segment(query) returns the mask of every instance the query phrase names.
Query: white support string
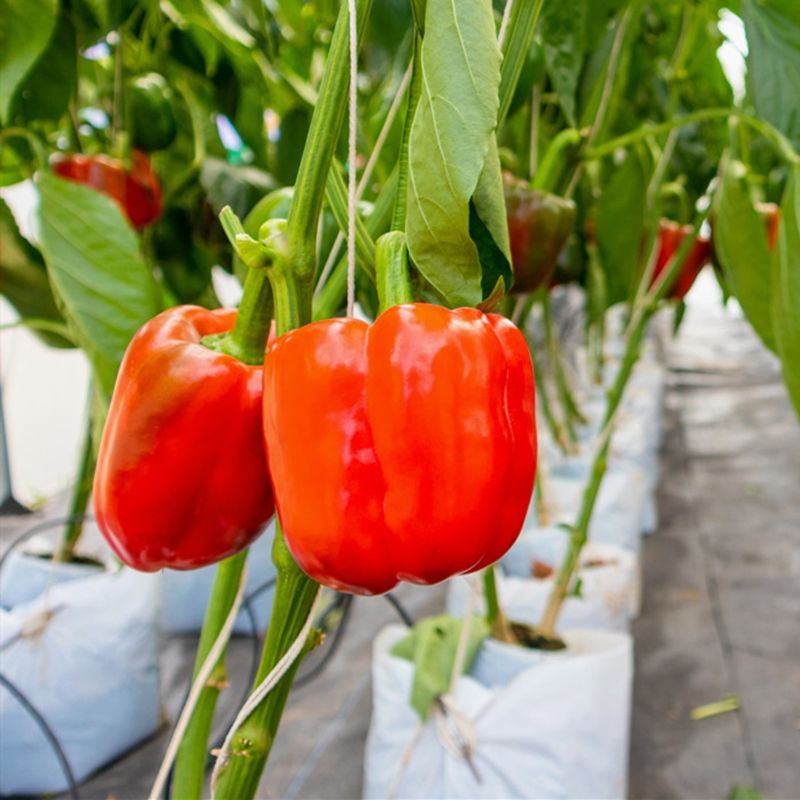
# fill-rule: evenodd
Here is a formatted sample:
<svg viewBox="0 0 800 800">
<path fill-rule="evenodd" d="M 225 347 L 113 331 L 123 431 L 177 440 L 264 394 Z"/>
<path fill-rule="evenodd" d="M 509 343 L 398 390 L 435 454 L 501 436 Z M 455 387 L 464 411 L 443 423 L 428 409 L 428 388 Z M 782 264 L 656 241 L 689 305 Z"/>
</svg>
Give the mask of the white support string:
<svg viewBox="0 0 800 800">
<path fill-rule="evenodd" d="M 162 797 L 169 773 L 192 715 L 202 692 L 209 678 L 228 642 L 233 626 L 244 596 L 247 570 L 246 565 L 242 571 L 236 596 L 220 631 L 192 684 L 190 691 L 172 735 L 149 796 L 149 800 L 158 800 Z"/>
<path fill-rule="evenodd" d="M 349 92 L 348 182 L 348 197 L 347 274 L 347 316 L 352 317 L 354 313 L 355 297 L 355 277 L 356 249 L 355 244 L 357 200 L 357 169 L 356 165 L 357 151 L 357 104 L 358 54 L 356 6 L 356 0 L 348 0 L 349 4 L 350 71 Z"/>
<path fill-rule="evenodd" d="M 409 64 L 402 78 L 371 153 L 357 186 L 357 201 L 360 201 L 371 178 L 373 172 L 400 108 L 411 79 L 413 64 Z M 340 231 L 337 236 L 318 279 L 314 292 L 314 296 L 318 295 L 326 282 L 335 265 L 345 238 L 344 234 Z"/>
<path fill-rule="evenodd" d="M 511 11 L 515 0 L 507 0 L 504 10 L 498 37 L 498 44 L 502 49 L 505 39 L 510 19 Z"/>
<path fill-rule="evenodd" d="M 211 777 L 211 789 L 213 794 L 220 771 L 228 761 L 230 754 L 230 745 L 239 728 L 275 687 L 297 659 L 306 643 L 309 634 L 314 621 L 322 590 L 318 589 L 313 603 L 303 627 L 291 646 L 261 683 L 252 692 L 240 710 L 227 733 L 222 745 L 215 753 L 217 757 Z"/>
</svg>

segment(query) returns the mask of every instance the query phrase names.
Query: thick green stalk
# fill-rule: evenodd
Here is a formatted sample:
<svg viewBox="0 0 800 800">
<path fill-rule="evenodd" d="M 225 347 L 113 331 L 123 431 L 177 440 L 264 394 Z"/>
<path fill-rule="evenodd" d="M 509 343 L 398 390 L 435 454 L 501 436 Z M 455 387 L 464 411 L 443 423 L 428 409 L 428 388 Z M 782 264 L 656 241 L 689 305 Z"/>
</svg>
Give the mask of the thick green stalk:
<svg viewBox="0 0 800 800">
<path fill-rule="evenodd" d="M 250 269 L 245 280 L 244 291 L 233 330 L 229 340 L 229 353 L 245 363 L 255 365 L 263 363 L 265 350 L 273 313 L 272 290 L 264 271 Z"/>
<path fill-rule="evenodd" d="M 231 744 L 228 763 L 221 769 L 214 793 L 214 798 L 233 800 L 247 800 L 254 797 L 275 738 L 282 713 L 300 662 L 299 657 L 272 691 L 239 728 Z M 287 548 L 278 525 L 272 554 L 277 570 L 277 580 L 274 602 L 266 639 L 255 683 L 259 684 L 265 679 L 292 644 L 303 627 L 311 609 L 319 587 L 298 568 Z"/>
<path fill-rule="evenodd" d="M 499 93 L 500 103 L 498 114 L 498 129 L 504 121 L 512 101 L 518 81 L 531 45 L 536 24 L 543 5 L 543 0 L 518 0 L 512 7 L 505 39 L 502 46 L 503 59 L 501 67 L 501 76 Z"/>
<path fill-rule="evenodd" d="M 317 224 L 321 211 L 328 174 L 346 111 L 349 82 L 349 16 L 347 2 L 342 2 L 332 38 L 328 58 L 296 180 L 294 195 L 288 218 L 288 243 L 293 269 L 296 275 L 301 293 L 310 297 L 315 272 Z M 356 8 L 359 44 L 363 41 L 373 0 L 357 0 Z"/>
<path fill-rule="evenodd" d="M 398 175 L 395 204 L 391 224 L 392 230 L 404 230 L 406 221 L 409 159 L 408 148 L 414 117 L 422 88 L 422 70 L 420 62 L 421 38 L 418 34 L 414 38 L 414 44 L 412 56 L 412 74 L 407 101 L 407 105 L 398 163 Z"/>
<path fill-rule="evenodd" d="M 68 562 L 72 560 L 74 551 L 83 529 L 84 516 L 91 493 L 96 463 L 96 456 L 93 441 L 93 421 L 90 414 L 87 418 L 77 475 L 71 498 L 68 515 L 69 519 L 57 548 L 53 555 L 53 561 L 58 562 Z"/>
<path fill-rule="evenodd" d="M 177 799 L 201 798 L 203 794 L 208 743 L 217 700 L 221 690 L 226 684 L 227 676 L 223 654 L 220 658 L 200 696 L 193 712 L 176 757 L 170 796 Z M 210 601 L 206 611 L 195 661 L 193 679 L 197 676 L 221 630 L 236 597 L 247 556 L 247 550 L 221 562 L 217 569 Z"/>
</svg>

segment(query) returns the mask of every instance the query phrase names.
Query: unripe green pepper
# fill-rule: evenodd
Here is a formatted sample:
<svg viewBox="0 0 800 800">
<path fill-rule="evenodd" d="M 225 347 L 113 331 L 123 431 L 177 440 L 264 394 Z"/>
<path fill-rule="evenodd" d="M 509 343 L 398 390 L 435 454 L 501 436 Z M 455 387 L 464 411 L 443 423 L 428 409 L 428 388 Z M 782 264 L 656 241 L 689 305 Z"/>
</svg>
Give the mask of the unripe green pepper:
<svg viewBox="0 0 800 800">
<path fill-rule="evenodd" d="M 170 87 L 162 76 L 156 73 L 149 73 L 138 77 L 130 83 L 128 95 L 128 125 L 132 141 L 134 147 L 149 152 L 163 149 L 171 145 L 176 136 L 177 128 Z"/>
<path fill-rule="evenodd" d="M 531 188 L 525 181 L 506 175 L 504 182 L 506 206 L 514 277 L 513 291 L 528 292 L 535 290 L 548 282 L 555 268 L 558 257 L 574 228 L 576 209 L 573 201 Z"/>
</svg>

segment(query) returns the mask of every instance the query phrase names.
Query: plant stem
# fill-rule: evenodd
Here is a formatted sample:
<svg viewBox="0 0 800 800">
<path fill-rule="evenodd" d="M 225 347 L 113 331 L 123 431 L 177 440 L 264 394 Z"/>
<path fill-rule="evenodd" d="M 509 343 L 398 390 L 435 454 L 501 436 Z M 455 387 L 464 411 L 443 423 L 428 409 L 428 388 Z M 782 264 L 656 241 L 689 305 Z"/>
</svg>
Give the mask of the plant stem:
<svg viewBox="0 0 800 800">
<path fill-rule="evenodd" d="M 549 294 L 546 290 L 543 290 L 541 299 L 546 342 L 550 363 L 564 414 L 568 430 L 574 441 L 574 423 L 586 424 L 587 420 L 579 408 L 566 374 L 562 353 L 558 337 L 555 332 L 552 317 Z"/>
<path fill-rule="evenodd" d="M 263 363 L 266 344 L 273 315 L 273 302 L 271 285 L 264 271 L 250 269 L 245 280 L 244 290 L 234 326 L 229 341 L 229 353 L 247 364 L 255 365 Z"/>
<path fill-rule="evenodd" d="M 93 423 L 91 415 L 87 415 L 87 419 L 79 461 L 76 480 L 73 488 L 68 515 L 69 519 L 57 548 L 53 555 L 53 561 L 66 563 L 72 560 L 75 548 L 82 532 L 85 513 L 92 489 L 96 460 L 93 442 Z"/>
<path fill-rule="evenodd" d="M 315 272 L 317 224 L 321 211 L 328 174 L 347 106 L 347 95 L 349 84 L 349 15 L 347 3 L 342 3 L 332 37 L 328 58 L 297 175 L 293 200 L 288 216 L 287 235 L 292 264 L 302 294 L 310 296 Z M 357 13 L 359 44 L 363 40 L 373 0 L 357 0 Z"/>
<path fill-rule="evenodd" d="M 215 799 L 246 800 L 254 796 L 276 735 L 281 717 L 300 659 L 298 659 L 262 703 L 239 728 L 232 742 L 229 761 L 221 770 L 214 794 Z M 273 548 L 273 560 L 278 570 L 274 604 L 255 684 L 261 683 L 288 649 L 300 632 L 311 610 L 319 586 L 298 568 L 286 547 L 280 527 L 276 525 L 276 536 Z"/>
<path fill-rule="evenodd" d="M 500 605 L 496 582 L 495 565 L 491 565 L 483 570 L 482 575 L 483 588 L 486 605 L 486 618 L 492 637 L 500 641 L 511 643 L 516 643 L 516 639 L 507 619 Z"/>
<path fill-rule="evenodd" d="M 217 700 L 221 690 L 226 684 L 227 675 L 223 655 L 218 661 L 206 686 L 201 693 L 176 757 L 170 796 L 177 798 L 202 798 L 207 755 L 207 748 Z M 201 668 L 220 632 L 236 596 L 247 555 L 245 550 L 221 562 L 218 566 L 198 645 L 193 674 L 193 680 Z"/>
<path fill-rule="evenodd" d="M 421 46 L 421 39 L 420 35 L 415 35 L 412 57 L 412 74 L 407 101 L 407 106 L 398 161 L 398 176 L 394 208 L 391 225 L 392 230 L 404 230 L 405 226 L 407 206 L 408 172 L 409 166 L 408 147 L 414 118 L 422 87 L 422 70 L 419 61 L 419 57 Z"/>
<path fill-rule="evenodd" d="M 543 6 L 543 0 L 516 0 L 511 10 L 506 36 L 502 44 L 502 55 L 501 76 L 499 93 L 498 128 L 502 125 L 510 107 L 533 37 L 536 24 Z"/>
</svg>

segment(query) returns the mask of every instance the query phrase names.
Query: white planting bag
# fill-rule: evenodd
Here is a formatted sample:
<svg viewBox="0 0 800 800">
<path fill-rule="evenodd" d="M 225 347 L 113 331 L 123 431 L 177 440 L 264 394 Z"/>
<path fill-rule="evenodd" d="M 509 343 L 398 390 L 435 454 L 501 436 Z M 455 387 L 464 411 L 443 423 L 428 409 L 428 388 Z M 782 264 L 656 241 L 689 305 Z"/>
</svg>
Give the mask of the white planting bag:
<svg viewBox="0 0 800 800">
<path fill-rule="evenodd" d="M 486 641 L 480 650 L 470 676 L 461 676 L 446 704 L 452 711 L 445 717 L 434 712 L 424 725 L 409 703 L 413 676 L 413 663 L 391 655 L 391 647 L 407 633 L 402 626 L 388 626 L 375 639 L 373 654 L 373 712 L 366 746 L 364 793 L 365 798 L 591 798 L 625 798 L 626 790 L 629 726 L 632 683 L 632 639 L 626 634 L 607 631 L 573 631 L 565 634 L 568 650 L 548 653 Z M 465 741 L 475 773 L 455 743 Z"/>
<path fill-rule="evenodd" d="M 160 720 L 157 614 L 157 578 L 125 569 L 115 572 L 54 585 L 33 602 L 16 606 L 10 611 L 0 610 L 0 669 L 45 718 L 63 748 L 76 780 L 80 781 L 157 730 Z M 0 794 L 35 794 L 63 792 L 69 787 L 52 748 L 31 716 L 5 688 L 0 686 Z"/>
<path fill-rule="evenodd" d="M 160 624 L 162 631 L 169 633 L 193 633 L 201 629 L 217 569 L 217 564 L 200 569 L 183 571 L 164 569 L 162 573 Z M 271 554 L 275 525 L 272 521 L 265 531 L 251 546 L 247 561 L 246 598 L 276 576 Z M 261 591 L 249 601 L 257 626 L 255 632 L 249 616 L 243 606 L 237 616 L 233 631 L 242 634 L 251 634 L 264 631 L 268 625 L 275 591 L 273 582 L 271 587 Z"/>
<path fill-rule="evenodd" d="M 563 605 L 559 621 L 563 628 L 593 628 L 626 631 L 640 608 L 640 571 L 638 561 L 633 553 L 615 545 L 589 542 L 582 550 L 577 576 L 581 583 L 580 597 L 569 596 Z M 553 586 L 555 574 L 566 550 L 567 534 L 563 529 L 553 528 L 522 536 L 501 562 L 501 569 L 496 570 L 496 581 L 501 606 L 511 620 L 533 625 L 538 624 Z M 447 612 L 458 618 L 465 613 L 470 586 L 469 579 L 459 576 L 448 583 Z M 554 574 L 537 578 L 532 575 L 534 561 L 542 568 L 551 568 Z M 478 614 L 483 612 L 482 601 L 478 606 Z"/>
</svg>

